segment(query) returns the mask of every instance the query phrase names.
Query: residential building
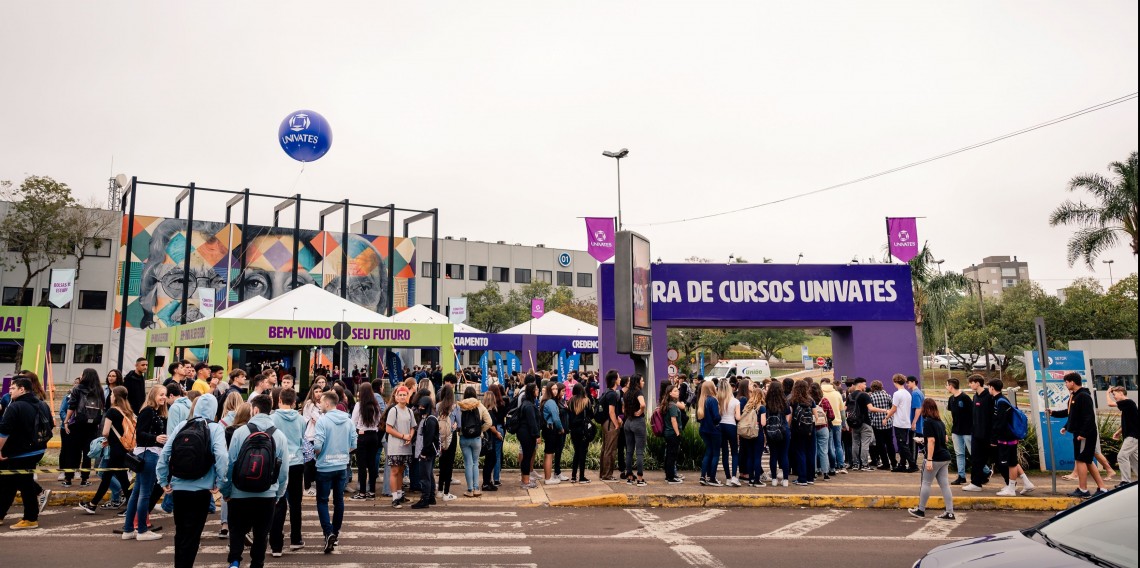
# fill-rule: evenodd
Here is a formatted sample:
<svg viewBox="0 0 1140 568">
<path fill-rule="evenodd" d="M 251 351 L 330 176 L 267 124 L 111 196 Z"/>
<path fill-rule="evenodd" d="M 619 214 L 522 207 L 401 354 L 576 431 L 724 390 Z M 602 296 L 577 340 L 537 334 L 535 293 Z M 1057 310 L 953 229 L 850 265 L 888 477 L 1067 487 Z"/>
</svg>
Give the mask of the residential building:
<svg viewBox="0 0 1140 568">
<path fill-rule="evenodd" d="M 1000 297 L 1005 288 L 1015 286 L 1020 282 L 1029 280 L 1028 263 L 1019 261 L 1017 257 L 1001 256 L 990 256 L 984 258 L 980 264 L 971 265 L 963 270 L 963 276 L 979 284 L 984 297 L 996 298 Z"/>
</svg>

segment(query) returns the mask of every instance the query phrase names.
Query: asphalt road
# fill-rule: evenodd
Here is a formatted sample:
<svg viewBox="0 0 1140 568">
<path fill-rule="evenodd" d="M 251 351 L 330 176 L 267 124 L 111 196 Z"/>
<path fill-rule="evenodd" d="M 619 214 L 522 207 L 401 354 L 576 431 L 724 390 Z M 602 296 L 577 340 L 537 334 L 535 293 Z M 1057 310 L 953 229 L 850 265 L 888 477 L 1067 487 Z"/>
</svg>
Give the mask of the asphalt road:
<svg viewBox="0 0 1140 568">
<path fill-rule="evenodd" d="M 847 567 L 908 567 L 928 549 L 955 540 L 1025 527 L 1048 517 L 1048 513 L 971 511 L 960 514 L 956 522 L 911 519 L 904 511 L 752 508 L 720 509 L 512 508 L 470 506 L 441 506 L 427 511 L 393 510 L 381 503 L 349 502 L 339 549 L 332 555 L 321 554 L 319 528 L 312 499 L 306 499 L 304 513 L 306 549 L 266 561 L 267 566 L 440 567 L 479 566 L 577 568 L 581 566 L 728 567 L 837 565 Z M 19 532 L 0 527 L 0 557 L 4 566 L 113 566 L 117 568 L 155 568 L 173 565 L 173 518 L 162 514 L 153 524 L 164 526 L 164 538 L 151 542 L 123 541 L 110 532 L 122 523 L 108 511 L 91 516 L 69 508 L 48 508 L 39 529 Z M 197 566 L 225 566 L 227 541 L 215 538 L 220 523 L 216 514 L 208 521 Z M 4 520 L 7 526 L 18 520 L 19 514 L 11 514 Z M 242 565 L 249 565 L 248 551 Z"/>
</svg>

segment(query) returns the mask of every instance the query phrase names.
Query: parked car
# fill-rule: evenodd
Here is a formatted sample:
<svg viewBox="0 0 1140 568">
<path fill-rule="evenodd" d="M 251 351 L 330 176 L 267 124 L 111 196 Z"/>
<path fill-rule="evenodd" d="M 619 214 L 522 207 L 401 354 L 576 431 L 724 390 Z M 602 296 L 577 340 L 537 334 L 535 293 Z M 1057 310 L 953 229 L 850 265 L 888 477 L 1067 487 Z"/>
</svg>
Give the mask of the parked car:
<svg viewBox="0 0 1140 568">
<path fill-rule="evenodd" d="M 1054 567 L 1115 567 L 1136 568 L 1138 553 L 1136 533 L 1137 521 L 1137 485 L 1133 482 L 1107 494 L 1099 496 L 1067 510 L 1031 528 L 985 536 L 940 546 L 932 550 L 914 564 L 913 568 L 948 568 L 960 566 L 973 568 Z"/>
<path fill-rule="evenodd" d="M 930 365 L 928 368 L 946 369 L 959 370 L 965 370 L 967 367 L 963 361 L 957 357 L 944 355 L 935 355 L 930 358 Z"/>
<path fill-rule="evenodd" d="M 986 370 L 995 371 L 1004 364 L 1005 359 L 1005 355 L 1000 354 L 996 354 L 988 356 L 985 354 L 979 354 L 972 365 L 972 370 Z"/>
</svg>

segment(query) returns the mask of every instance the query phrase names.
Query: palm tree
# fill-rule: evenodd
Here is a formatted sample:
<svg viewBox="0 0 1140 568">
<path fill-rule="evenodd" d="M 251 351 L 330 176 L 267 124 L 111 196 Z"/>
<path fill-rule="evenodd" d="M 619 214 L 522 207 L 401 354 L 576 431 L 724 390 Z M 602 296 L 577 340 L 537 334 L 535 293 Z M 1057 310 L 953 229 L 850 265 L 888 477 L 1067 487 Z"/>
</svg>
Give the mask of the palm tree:
<svg viewBox="0 0 1140 568">
<path fill-rule="evenodd" d="M 916 335 L 918 340 L 918 354 L 921 359 L 925 344 L 924 337 L 929 336 L 937 336 L 937 332 L 944 330 L 948 317 L 950 301 L 954 296 L 962 294 L 970 285 L 970 280 L 956 272 L 942 272 L 938 263 L 928 245 L 925 243 L 919 254 L 908 262 L 911 269 L 912 284 L 915 308 Z"/>
<path fill-rule="evenodd" d="M 1083 259 L 1090 270 L 1094 268 L 1098 255 L 1120 244 L 1121 232 L 1129 236 L 1134 256 L 1140 251 L 1136 227 L 1140 224 L 1140 209 L 1137 198 L 1137 152 L 1133 151 L 1126 163 L 1112 162 L 1108 168 L 1114 174 L 1111 179 L 1098 174 L 1083 174 L 1073 177 L 1069 183 L 1069 191 L 1083 189 L 1091 193 L 1097 202 L 1091 205 L 1067 200 L 1051 213 L 1050 222 L 1051 226 L 1066 225 L 1075 225 L 1079 227 L 1068 242 L 1068 260 L 1070 267 L 1079 259 Z"/>
</svg>

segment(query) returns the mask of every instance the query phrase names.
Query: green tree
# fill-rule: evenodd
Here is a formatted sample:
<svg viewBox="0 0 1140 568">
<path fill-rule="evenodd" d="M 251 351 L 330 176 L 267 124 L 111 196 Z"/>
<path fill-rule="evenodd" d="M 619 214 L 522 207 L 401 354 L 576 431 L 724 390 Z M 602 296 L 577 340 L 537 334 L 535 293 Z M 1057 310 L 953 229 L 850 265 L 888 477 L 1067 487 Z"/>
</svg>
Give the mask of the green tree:
<svg viewBox="0 0 1140 568">
<path fill-rule="evenodd" d="M 909 261 L 911 273 L 914 302 L 916 334 L 920 359 L 927 344 L 927 338 L 932 338 L 932 343 L 936 345 L 945 328 L 948 311 L 954 300 L 961 297 L 971 282 L 960 274 L 952 271 L 942 272 L 938 263 L 928 245 L 924 244 L 918 255 Z"/>
<path fill-rule="evenodd" d="M 468 324 L 489 333 L 497 333 L 514 325 L 509 308 L 505 303 L 497 282 L 489 281 L 481 291 L 464 294 L 468 301 Z"/>
<path fill-rule="evenodd" d="M 1068 191 L 1084 190 L 1090 193 L 1095 201 L 1091 204 L 1067 200 L 1052 212 L 1049 221 L 1052 226 L 1073 225 L 1079 227 L 1068 242 L 1068 262 L 1071 267 L 1081 258 L 1090 270 L 1094 269 L 1097 258 L 1106 251 L 1118 245 L 1123 235 L 1128 237 L 1134 256 L 1140 251 L 1136 226 L 1140 225 L 1140 208 L 1137 197 L 1137 152 L 1133 151 L 1126 162 L 1112 162 L 1108 168 L 1113 174 L 1111 178 L 1092 173 L 1078 175 L 1069 180 Z"/>
<path fill-rule="evenodd" d="M 74 253 L 75 244 L 72 224 L 68 222 L 67 211 L 77 205 L 68 186 L 45 176 L 28 176 L 17 188 L 9 181 L 0 182 L 0 196 L 11 203 L 8 214 L 0 228 L 0 240 L 17 258 L 17 263 L 10 263 L 5 255 L 0 255 L 0 263 L 5 268 L 24 267 L 25 279 L 21 288 L 25 290 L 38 275 L 50 269 L 54 263 Z"/>
<path fill-rule="evenodd" d="M 750 329 L 737 332 L 736 337 L 737 341 L 761 353 L 764 359 L 770 359 L 777 351 L 790 346 L 802 344 L 808 341 L 809 334 L 802 329 Z"/>
<path fill-rule="evenodd" d="M 723 359 L 731 348 L 738 343 L 736 333 L 728 330 L 718 329 L 707 329 L 702 332 L 700 339 L 699 346 L 716 355 L 718 359 Z"/>
</svg>

